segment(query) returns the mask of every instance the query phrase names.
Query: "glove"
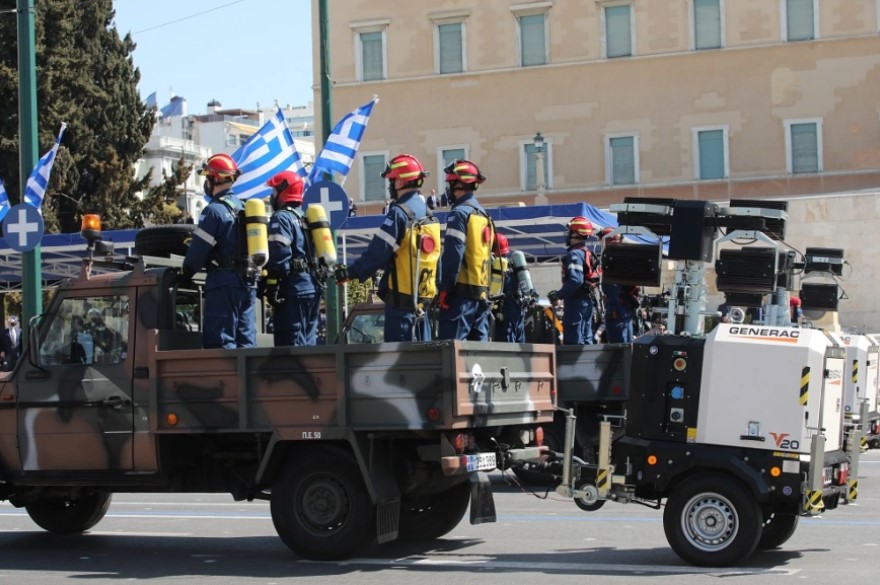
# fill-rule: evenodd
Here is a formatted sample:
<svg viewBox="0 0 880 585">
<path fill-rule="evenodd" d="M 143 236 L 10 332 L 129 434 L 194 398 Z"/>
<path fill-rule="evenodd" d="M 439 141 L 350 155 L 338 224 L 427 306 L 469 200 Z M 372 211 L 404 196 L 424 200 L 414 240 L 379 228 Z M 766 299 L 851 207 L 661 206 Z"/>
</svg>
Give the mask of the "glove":
<svg viewBox="0 0 880 585">
<path fill-rule="evenodd" d="M 347 265 L 343 264 L 337 264 L 334 271 L 336 282 L 339 285 L 343 284 L 349 281 L 351 278 L 349 274 Z"/>
<path fill-rule="evenodd" d="M 450 309 L 449 305 L 447 304 L 446 299 L 448 294 L 447 291 L 441 291 L 439 294 L 438 304 L 440 308 L 446 310 Z"/>
<path fill-rule="evenodd" d="M 558 292 L 557 290 L 553 290 L 548 293 L 548 300 L 552 303 L 556 303 L 559 299 Z"/>
<path fill-rule="evenodd" d="M 280 293 L 279 281 L 273 278 L 265 279 L 265 297 L 270 306 L 275 307 L 282 305 L 286 300 Z"/>
</svg>

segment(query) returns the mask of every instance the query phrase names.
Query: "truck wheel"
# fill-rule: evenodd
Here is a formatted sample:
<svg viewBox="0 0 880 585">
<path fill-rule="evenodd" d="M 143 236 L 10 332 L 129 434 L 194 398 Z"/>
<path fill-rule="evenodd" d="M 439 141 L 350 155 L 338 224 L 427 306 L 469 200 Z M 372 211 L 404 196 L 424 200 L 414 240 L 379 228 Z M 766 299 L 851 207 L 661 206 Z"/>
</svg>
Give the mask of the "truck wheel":
<svg viewBox="0 0 880 585">
<path fill-rule="evenodd" d="M 103 493 L 96 493 L 74 499 L 64 500 L 52 499 L 38 501 L 25 507 L 27 513 L 34 522 L 46 531 L 59 534 L 67 534 L 82 533 L 96 525 L 105 516 L 111 501 L 111 494 Z"/>
<path fill-rule="evenodd" d="M 189 245 L 189 241 L 196 226 L 192 224 L 174 224 L 170 225 L 161 225 L 144 228 L 137 233 L 135 239 L 135 251 L 138 256 L 168 257 L 173 254 L 182 256 L 186 255 Z"/>
<path fill-rule="evenodd" d="M 753 553 L 758 544 L 762 528 L 762 518 L 760 509 L 747 489 L 732 477 L 722 474 L 703 474 L 686 479 L 677 486 L 669 497 L 664 512 L 664 531 L 673 550 L 685 561 L 698 566 L 733 566 Z"/>
<path fill-rule="evenodd" d="M 275 528 L 284 543 L 299 556 L 314 560 L 336 560 L 350 558 L 358 549 L 375 542 L 375 533 L 372 529 L 374 510 L 356 462 L 349 454 L 335 448 L 318 448 L 295 458 L 286 471 L 272 486 L 271 513 Z"/>
<path fill-rule="evenodd" d="M 468 507 L 470 500 L 470 482 L 463 482 L 441 493 L 411 498 L 404 498 L 401 503 L 399 530 L 399 540 L 431 540 L 439 538 L 453 530 L 461 521 Z"/>
<path fill-rule="evenodd" d="M 796 530 L 800 517 L 796 514 L 771 513 L 764 521 L 761 535 L 757 548 L 760 550 L 767 550 L 774 549 L 779 547 L 792 537 Z"/>
</svg>

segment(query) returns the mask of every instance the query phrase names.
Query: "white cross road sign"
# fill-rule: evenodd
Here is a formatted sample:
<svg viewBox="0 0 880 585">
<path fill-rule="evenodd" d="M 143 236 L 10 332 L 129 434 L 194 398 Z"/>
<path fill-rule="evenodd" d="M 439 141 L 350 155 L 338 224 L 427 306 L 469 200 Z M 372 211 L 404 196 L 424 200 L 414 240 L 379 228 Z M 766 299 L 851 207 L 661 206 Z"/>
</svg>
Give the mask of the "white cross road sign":
<svg viewBox="0 0 880 585">
<path fill-rule="evenodd" d="M 44 234 L 44 222 L 38 210 L 29 204 L 18 204 L 10 209 L 3 221 L 3 232 L 5 236 L 6 245 L 14 250 L 22 253 L 32 251 L 41 241 Z"/>
<path fill-rule="evenodd" d="M 349 208 L 349 199 L 343 188 L 337 183 L 330 181 L 320 181 L 310 186 L 303 195 L 303 208 L 306 210 L 309 204 L 320 204 L 328 214 L 328 220 L 332 229 L 336 230 L 343 224 L 348 216 Z"/>
</svg>

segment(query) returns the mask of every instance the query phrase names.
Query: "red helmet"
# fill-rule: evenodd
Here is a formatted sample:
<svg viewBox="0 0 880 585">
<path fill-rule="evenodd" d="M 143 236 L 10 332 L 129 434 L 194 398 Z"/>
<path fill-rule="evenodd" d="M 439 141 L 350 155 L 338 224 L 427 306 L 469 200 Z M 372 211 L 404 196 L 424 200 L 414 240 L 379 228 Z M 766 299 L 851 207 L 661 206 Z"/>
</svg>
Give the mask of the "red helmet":
<svg viewBox="0 0 880 585">
<path fill-rule="evenodd" d="M 800 307 L 802 304 L 801 300 L 797 297 L 793 296 L 791 296 L 789 301 L 790 307 Z"/>
<path fill-rule="evenodd" d="M 453 182 L 457 181 L 466 184 L 470 184 L 479 185 L 485 181 L 486 177 L 481 174 L 477 165 L 469 161 L 463 159 L 454 161 L 444 169 L 447 182 Z"/>
<path fill-rule="evenodd" d="M 278 209 L 290 203 L 302 203 L 303 197 L 304 182 L 302 177 L 294 171 L 282 171 L 271 178 L 266 184 L 274 190 L 270 198 L 273 208 Z"/>
<path fill-rule="evenodd" d="M 209 157 L 202 166 L 199 173 L 202 175 L 212 177 L 215 183 L 221 183 L 237 179 L 241 172 L 233 159 L 227 154 L 221 153 Z"/>
<path fill-rule="evenodd" d="M 493 250 L 496 256 L 503 256 L 509 253 L 509 243 L 508 239 L 505 235 L 496 232 Z"/>
<path fill-rule="evenodd" d="M 569 235 L 584 238 L 588 237 L 593 234 L 594 229 L 592 224 L 586 217 L 578 216 L 569 221 L 567 228 Z"/>
<path fill-rule="evenodd" d="M 417 158 L 408 154 L 400 154 L 391 159 L 382 173 L 381 177 L 391 180 L 400 179 L 407 183 L 422 180 L 429 175 Z"/>
</svg>

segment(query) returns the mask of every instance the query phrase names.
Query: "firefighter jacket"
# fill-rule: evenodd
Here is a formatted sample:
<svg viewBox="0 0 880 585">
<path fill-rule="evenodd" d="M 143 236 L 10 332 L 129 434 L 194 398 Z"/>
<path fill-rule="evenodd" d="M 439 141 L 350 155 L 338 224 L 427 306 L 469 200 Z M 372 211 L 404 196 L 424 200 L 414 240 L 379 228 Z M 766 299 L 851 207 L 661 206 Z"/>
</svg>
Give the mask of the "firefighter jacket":
<svg viewBox="0 0 880 585">
<path fill-rule="evenodd" d="M 570 247 L 562 262 L 562 286 L 558 292 L 558 297 L 563 300 L 570 299 L 590 299 L 589 290 L 590 282 L 595 283 L 599 276 L 592 253 L 583 243 Z"/>
<path fill-rule="evenodd" d="M 305 225 L 304 214 L 300 208 L 286 206 L 274 212 L 268 226 L 269 258 L 266 268 L 269 278 L 278 278 L 282 283 L 282 290 L 294 292 L 298 295 L 311 295 L 321 291 L 321 282 L 313 275 L 316 266 L 310 233 Z"/>
<path fill-rule="evenodd" d="M 491 249 L 494 236 L 494 227 L 488 215 L 471 192 L 457 200 L 448 214 L 441 261 L 441 276 L 439 290 L 465 298 L 474 299 L 486 299 L 488 295 L 492 260 Z"/>
<path fill-rule="evenodd" d="M 205 268 L 209 273 L 217 271 L 232 271 L 238 273 L 244 279 L 247 267 L 245 255 L 242 251 L 241 230 L 238 224 L 238 215 L 243 209 L 243 203 L 229 190 L 221 197 L 215 199 L 206 207 L 194 232 L 183 263 L 184 274 L 192 275 Z"/>
</svg>

